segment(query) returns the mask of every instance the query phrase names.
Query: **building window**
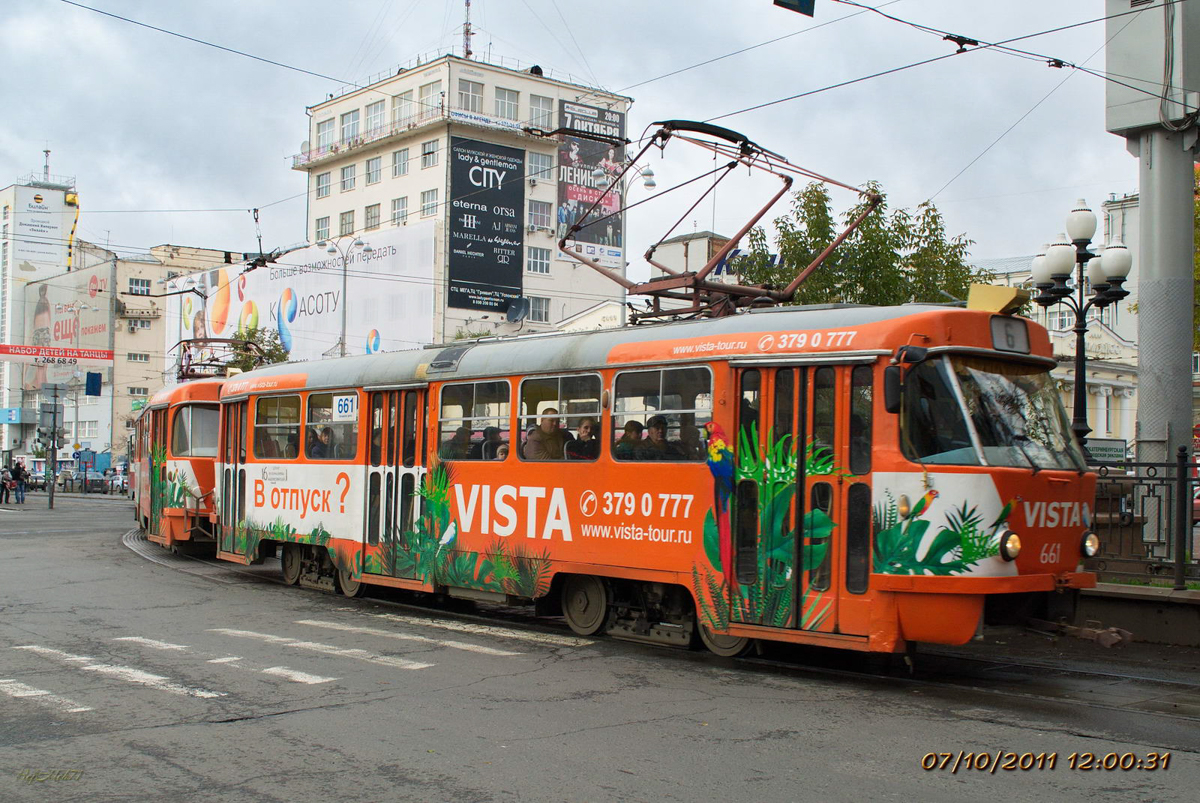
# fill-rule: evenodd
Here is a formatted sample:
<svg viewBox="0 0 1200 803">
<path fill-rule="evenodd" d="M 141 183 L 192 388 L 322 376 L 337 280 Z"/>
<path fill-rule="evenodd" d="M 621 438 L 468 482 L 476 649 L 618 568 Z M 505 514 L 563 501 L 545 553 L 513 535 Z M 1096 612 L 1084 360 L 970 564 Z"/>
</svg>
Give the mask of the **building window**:
<svg viewBox="0 0 1200 803">
<path fill-rule="evenodd" d="M 1073 312 L 1068 309 L 1048 309 L 1046 328 L 1053 331 L 1065 331 L 1073 327 L 1074 323 L 1073 318 Z"/>
<path fill-rule="evenodd" d="M 78 428 L 77 437 L 81 439 L 86 438 L 93 438 L 97 437 L 98 431 L 98 421 L 79 421 Z"/>
<path fill-rule="evenodd" d="M 550 265 L 551 253 L 550 249 L 535 247 L 527 247 L 527 269 L 529 273 L 550 274 Z"/>
<path fill-rule="evenodd" d="M 438 165 L 438 140 L 433 140 L 422 143 L 421 148 L 421 165 L 422 169 Z"/>
<path fill-rule="evenodd" d="M 421 217 L 427 217 L 437 214 L 438 202 L 438 189 L 433 189 L 421 192 Z"/>
<path fill-rule="evenodd" d="M 316 219 L 315 224 L 315 239 L 318 241 L 326 241 L 329 237 L 329 230 L 330 218 L 327 216 Z"/>
<path fill-rule="evenodd" d="M 528 202 L 529 210 L 529 225 L 545 228 L 551 228 L 552 203 L 547 202 L 531 200 Z"/>
<path fill-rule="evenodd" d="M 400 177 L 408 174 L 409 149 L 405 148 L 392 152 L 392 174 L 393 178 Z"/>
<path fill-rule="evenodd" d="M 541 323 L 550 323 L 550 298 L 529 296 L 531 304 L 529 318 L 530 322 Z"/>
<path fill-rule="evenodd" d="M 554 101 L 552 98 L 530 94 L 529 100 L 530 104 L 530 126 L 547 130 L 554 128 L 552 121 Z"/>
<path fill-rule="evenodd" d="M 349 142 L 359 136 L 359 126 L 360 112 L 356 110 L 341 115 L 341 142 Z"/>
<path fill-rule="evenodd" d="M 331 187 L 331 172 L 327 172 L 319 174 L 315 177 L 316 185 L 316 198 L 322 198 L 329 196 Z"/>
<path fill-rule="evenodd" d="M 147 319 L 131 319 L 130 323 L 131 329 L 140 329 L 149 330 L 153 323 Z"/>
<path fill-rule="evenodd" d="M 366 160 L 366 184 L 378 183 L 381 179 L 381 173 L 382 157 L 375 157 Z"/>
<path fill-rule="evenodd" d="M 367 132 L 374 133 L 380 131 L 385 126 L 386 112 L 386 101 L 383 100 L 366 105 L 366 128 Z"/>
<path fill-rule="evenodd" d="M 129 352 L 127 355 L 127 361 L 132 362 L 149 363 L 149 353 L 139 353 Z"/>
<path fill-rule="evenodd" d="M 365 207 L 364 222 L 364 226 L 365 230 L 371 230 L 380 228 L 380 204 L 373 204 Z"/>
<path fill-rule="evenodd" d="M 138 387 L 130 386 L 128 390 L 129 395 L 137 397 L 144 397 L 148 396 L 148 387 Z"/>
<path fill-rule="evenodd" d="M 392 97 L 392 121 L 394 126 L 406 126 L 411 124 L 413 115 L 413 93 L 411 90 Z"/>
<path fill-rule="evenodd" d="M 391 204 L 391 219 L 392 225 L 397 226 L 406 223 L 408 211 L 407 208 L 407 197 L 393 198 Z"/>
<path fill-rule="evenodd" d="M 495 112 L 496 116 L 502 119 L 517 120 L 519 107 L 518 104 L 519 94 L 517 91 L 500 88 L 496 88 L 495 93 Z"/>
<path fill-rule="evenodd" d="M 1192 374 L 1195 375 L 1200 374 L 1200 352 L 1193 352 L 1192 357 Z"/>
<path fill-rule="evenodd" d="M 335 128 L 335 120 L 332 118 L 324 121 L 318 122 L 316 127 L 317 133 L 317 147 L 320 149 L 328 148 L 334 144 Z"/>
<path fill-rule="evenodd" d="M 435 81 L 419 87 L 418 106 L 418 117 L 421 121 L 432 119 L 441 113 L 441 81 Z"/>
<path fill-rule="evenodd" d="M 342 192 L 346 192 L 355 188 L 356 178 L 356 163 L 341 167 L 341 175 L 340 188 Z"/>
<path fill-rule="evenodd" d="M 129 278 L 129 293 L 133 295 L 149 295 L 151 290 L 151 279 Z"/>
<path fill-rule="evenodd" d="M 340 213 L 339 220 L 339 235 L 344 236 L 349 235 L 354 233 L 354 210 Z"/>
<path fill-rule="evenodd" d="M 460 79 L 458 91 L 458 102 L 460 109 L 477 113 L 482 113 L 483 101 L 483 83 Z"/>
<path fill-rule="evenodd" d="M 537 153 L 531 151 L 527 153 L 528 163 L 528 177 L 533 178 L 539 178 L 549 180 L 553 178 L 553 157 L 548 154 Z"/>
</svg>

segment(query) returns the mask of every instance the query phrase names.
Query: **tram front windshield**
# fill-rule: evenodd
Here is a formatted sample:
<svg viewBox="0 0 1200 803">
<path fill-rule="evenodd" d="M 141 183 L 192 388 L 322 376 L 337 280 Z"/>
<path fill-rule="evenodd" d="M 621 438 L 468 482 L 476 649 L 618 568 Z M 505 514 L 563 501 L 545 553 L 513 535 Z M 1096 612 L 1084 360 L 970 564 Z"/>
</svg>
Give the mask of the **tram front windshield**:
<svg viewBox="0 0 1200 803">
<path fill-rule="evenodd" d="M 1084 459 L 1069 428 L 1069 423 L 1049 372 L 1038 367 L 992 359 L 962 356 L 945 356 L 916 365 L 905 376 L 901 432 L 902 449 L 908 458 L 926 463 L 1025 467 L 1029 468 L 1084 470 Z"/>
</svg>

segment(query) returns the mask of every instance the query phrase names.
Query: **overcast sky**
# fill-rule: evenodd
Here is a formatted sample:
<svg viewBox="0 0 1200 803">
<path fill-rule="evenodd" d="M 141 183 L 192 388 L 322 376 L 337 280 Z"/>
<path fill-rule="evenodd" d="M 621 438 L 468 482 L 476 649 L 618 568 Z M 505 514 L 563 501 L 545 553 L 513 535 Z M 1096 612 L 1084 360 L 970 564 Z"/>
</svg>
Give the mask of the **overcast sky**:
<svg viewBox="0 0 1200 803">
<path fill-rule="evenodd" d="M 51 173 L 76 177 L 83 211 L 78 235 L 87 240 L 135 251 L 166 243 L 246 251 L 258 250 L 249 208 L 260 207 L 264 249 L 294 244 L 305 238 L 305 174 L 291 169 L 291 159 L 307 136 L 306 108 L 347 82 L 357 83 L 419 55 L 441 53 L 461 44 L 463 0 L 203 0 L 83 0 L 94 8 L 337 79 L 327 80 L 197 44 L 55 0 L 4 0 L 0 7 L 0 96 L 6 124 L 0 127 L 0 187 L 41 169 L 43 148 L 51 148 Z M 893 205 L 912 208 L 932 196 L 947 218 L 947 231 L 974 239 L 973 257 L 1028 255 L 1059 230 L 1076 197 L 1098 206 L 1110 194 L 1136 192 L 1137 164 L 1120 138 L 1104 132 L 1104 82 L 1101 78 L 991 51 L 978 51 L 720 120 L 791 161 L 854 185 L 879 180 Z M 953 43 L 831 0 L 818 0 L 814 20 L 775 7 L 767 0 L 473 0 L 476 54 L 518 58 L 633 97 L 629 129 L 634 137 L 652 120 L 678 118 L 702 120 L 955 51 Z M 893 15 L 988 42 L 1008 39 L 1104 16 L 1102 0 L 1009 0 L 981 3 L 958 0 L 871 0 Z M 1103 69 L 1103 22 L 1022 41 L 1023 49 Z M 732 190 L 694 214 L 681 231 L 712 228 L 730 234 L 751 213 L 749 197 Z M 664 214 L 630 215 L 630 251 L 638 255 L 662 233 Z M 661 186 L 693 176 L 702 161 L 653 162 Z M 674 75 L 659 76 L 794 32 L 798 35 Z M 834 193 L 839 210 L 854 202 L 851 193 Z M 1015 123 L 973 166 L 954 178 Z"/>
</svg>

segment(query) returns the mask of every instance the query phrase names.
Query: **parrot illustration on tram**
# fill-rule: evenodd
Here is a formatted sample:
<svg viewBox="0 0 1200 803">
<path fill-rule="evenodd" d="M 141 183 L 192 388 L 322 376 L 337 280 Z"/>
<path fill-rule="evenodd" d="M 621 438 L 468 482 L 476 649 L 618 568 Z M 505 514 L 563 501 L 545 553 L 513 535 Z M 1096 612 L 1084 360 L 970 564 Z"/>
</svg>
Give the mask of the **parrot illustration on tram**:
<svg viewBox="0 0 1200 803">
<path fill-rule="evenodd" d="M 734 475 L 734 455 L 723 428 L 717 422 L 709 422 L 704 425 L 708 435 L 707 457 L 706 461 L 714 480 L 714 495 L 715 499 L 714 516 L 718 533 L 721 570 L 732 587 L 734 582 L 731 571 L 732 565 L 732 544 L 729 502 L 732 496 Z"/>
</svg>

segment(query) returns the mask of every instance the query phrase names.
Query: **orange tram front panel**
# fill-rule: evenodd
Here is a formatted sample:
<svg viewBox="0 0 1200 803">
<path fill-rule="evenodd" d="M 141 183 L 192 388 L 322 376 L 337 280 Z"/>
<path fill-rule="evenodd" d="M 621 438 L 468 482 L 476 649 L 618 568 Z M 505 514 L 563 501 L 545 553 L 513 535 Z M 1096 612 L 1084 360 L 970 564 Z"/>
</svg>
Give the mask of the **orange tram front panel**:
<svg viewBox="0 0 1200 803">
<path fill-rule="evenodd" d="M 135 496 L 135 516 L 150 540 L 171 549 L 183 544 L 204 549 L 214 546 L 215 514 L 213 504 L 221 379 L 197 381 L 162 390 L 152 397 L 136 423 L 133 444 L 133 492 Z"/>
<path fill-rule="evenodd" d="M 1049 346 L 1044 330 L 1020 319 L 964 310 L 918 308 L 918 313 L 856 313 L 852 307 L 833 317 L 847 324 L 810 329 L 811 311 L 745 317 L 759 326 L 699 324 L 660 327 L 661 337 L 628 339 L 609 332 L 598 359 L 582 361 L 580 343 L 599 334 L 473 345 L 406 358 L 388 384 L 378 375 L 381 356 L 256 371 L 225 383 L 215 490 L 220 557 L 248 563 L 280 550 L 286 578 L 340 586 L 349 594 L 370 583 L 486 597 L 560 601 L 571 625 L 582 633 L 606 629 L 649 639 L 688 641 L 693 628 L 717 652 L 759 638 L 882 651 L 900 650 L 910 641 L 964 643 L 976 631 L 987 596 L 1090 586 L 1094 578 L 1077 570 L 1090 522 L 1095 477 L 1085 472 L 1048 376 Z M 478 364 L 518 365 L 540 346 L 525 360 L 531 368 L 488 374 Z M 896 364 L 899 345 L 918 348 Z M 351 381 L 359 365 L 372 381 Z"/>
</svg>

